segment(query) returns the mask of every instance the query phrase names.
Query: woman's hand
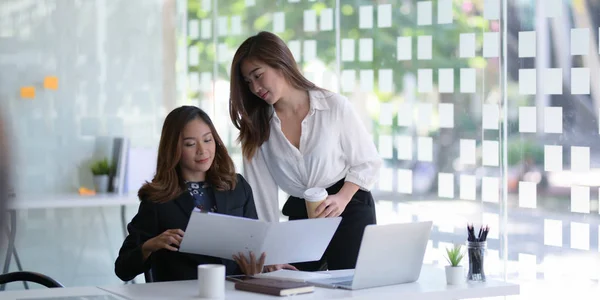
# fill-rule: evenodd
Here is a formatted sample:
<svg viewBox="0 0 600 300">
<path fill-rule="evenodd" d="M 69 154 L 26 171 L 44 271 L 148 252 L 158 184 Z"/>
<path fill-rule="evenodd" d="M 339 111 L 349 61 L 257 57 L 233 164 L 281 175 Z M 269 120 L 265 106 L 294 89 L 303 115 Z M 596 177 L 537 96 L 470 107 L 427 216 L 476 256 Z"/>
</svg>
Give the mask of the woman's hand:
<svg viewBox="0 0 600 300">
<path fill-rule="evenodd" d="M 340 216 L 351 199 L 351 197 L 347 197 L 339 193 L 337 194 L 330 195 L 316 208 L 315 213 L 318 219 L 319 218 L 336 217 Z"/>
<path fill-rule="evenodd" d="M 170 229 L 153 238 L 146 241 L 142 246 L 142 251 L 144 260 L 148 258 L 150 254 L 161 249 L 166 249 L 172 251 L 177 251 L 180 244 L 184 235 L 184 231 L 180 229 Z"/>
<path fill-rule="evenodd" d="M 279 264 L 275 265 L 269 265 L 265 266 L 263 270 L 265 273 L 270 272 L 271 272 L 283 269 L 293 270 L 297 271 L 299 270 L 295 267 L 291 265 L 287 264 Z"/>
<path fill-rule="evenodd" d="M 256 258 L 253 252 L 250 252 L 249 257 L 249 261 L 244 254 L 240 252 L 237 256 L 233 254 L 233 259 L 239 266 L 241 270 L 245 275 L 250 276 L 261 273 L 263 269 L 264 262 L 267 255 L 263 252 L 258 261 L 256 261 Z"/>
</svg>

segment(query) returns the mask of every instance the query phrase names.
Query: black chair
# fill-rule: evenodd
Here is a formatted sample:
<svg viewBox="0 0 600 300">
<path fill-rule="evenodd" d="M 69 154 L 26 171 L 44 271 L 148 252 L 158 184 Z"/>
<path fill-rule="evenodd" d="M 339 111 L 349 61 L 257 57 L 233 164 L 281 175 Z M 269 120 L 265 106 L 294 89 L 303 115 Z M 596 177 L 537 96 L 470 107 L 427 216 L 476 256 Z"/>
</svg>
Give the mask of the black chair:
<svg viewBox="0 0 600 300">
<path fill-rule="evenodd" d="M 7 273 L 0 275 L 0 283 L 3 289 L 5 284 L 13 282 L 23 281 L 24 282 L 31 282 L 39 284 L 49 288 L 60 288 L 64 287 L 62 284 L 48 276 L 39 273 L 26 271 L 19 271 L 15 272 Z"/>
<path fill-rule="evenodd" d="M 154 281 L 153 278 L 152 269 L 150 269 L 146 271 L 145 270 L 144 275 L 146 283 L 150 283 Z"/>
</svg>

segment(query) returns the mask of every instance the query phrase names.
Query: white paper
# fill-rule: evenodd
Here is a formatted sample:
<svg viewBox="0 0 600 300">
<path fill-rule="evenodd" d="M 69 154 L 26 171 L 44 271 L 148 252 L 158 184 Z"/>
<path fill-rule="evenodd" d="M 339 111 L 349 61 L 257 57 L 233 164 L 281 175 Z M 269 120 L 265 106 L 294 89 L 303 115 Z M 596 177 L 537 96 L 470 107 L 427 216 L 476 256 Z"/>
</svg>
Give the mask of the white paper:
<svg viewBox="0 0 600 300">
<path fill-rule="evenodd" d="M 562 221 L 560 220 L 544 219 L 544 245 L 551 246 L 562 247 L 563 245 L 562 238 L 563 234 L 562 227 Z"/>
<path fill-rule="evenodd" d="M 570 49 L 571 55 L 585 55 L 589 54 L 589 28 L 572 28 L 571 30 Z"/>
<path fill-rule="evenodd" d="M 431 127 L 433 111 L 433 107 L 431 103 L 419 103 L 417 107 L 418 109 L 418 115 L 417 124 L 421 127 L 427 129 Z"/>
<path fill-rule="evenodd" d="M 472 68 L 461 68 L 460 71 L 460 92 L 463 93 L 475 93 L 476 91 L 476 70 Z"/>
<path fill-rule="evenodd" d="M 401 127 L 408 127 L 412 126 L 413 116 L 413 107 L 411 103 L 405 102 L 403 102 L 399 104 L 397 116 L 397 125 Z"/>
<path fill-rule="evenodd" d="M 292 53 L 297 62 L 301 61 L 302 57 L 301 58 L 300 42 L 297 40 L 292 40 L 288 42 L 288 47 Z"/>
<path fill-rule="evenodd" d="M 218 28 L 217 26 L 218 32 L 218 36 L 227 36 L 228 32 L 228 17 L 226 16 L 220 16 L 222 17 L 218 17 Z"/>
<path fill-rule="evenodd" d="M 460 193 L 460 199 L 465 200 L 476 200 L 476 177 L 471 175 L 460 175 L 460 183 L 459 187 Z"/>
<path fill-rule="evenodd" d="M 364 62 L 371 62 L 373 59 L 373 40 L 369 38 L 361 38 L 359 41 L 359 61 Z"/>
<path fill-rule="evenodd" d="M 533 133 L 537 131 L 537 118 L 536 107 L 525 107 L 521 106 L 523 107 L 519 107 L 519 132 L 524 133 Z"/>
<path fill-rule="evenodd" d="M 409 36 L 401 36 L 397 38 L 397 60 L 400 61 L 411 60 L 412 58 L 412 46 L 411 37 Z"/>
<path fill-rule="evenodd" d="M 188 86 L 190 91 L 192 92 L 196 92 L 199 90 L 200 86 L 200 77 L 198 73 L 196 72 L 190 72 L 188 78 Z"/>
<path fill-rule="evenodd" d="M 485 166 L 499 166 L 499 141 L 484 140 L 482 144 L 482 164 Z"/>
<path fill-rule="evenodd" d="M 280 270 L 264 273 L 253 275 L 253 277 L 279 280 L 298 281 L 303 282 L 313 280 L 318 280 L 330 278 L 332 277 L 331 274 L 320 273 L 316 272 L 302 271 L 289 270 L 285 269 L 280 269 Z"/>
<path fill-rule="evenodd" d="M 197 66 L 199 62 L 199 51 L 197 46 L 191 46 L 188 50 L 188 65 L 191 66 Z"/>
<path fill-rule="evenodd" d="M 438 196 L 441 198 L 454 198 L 454 174 L 450 173 L 440 173 L 442 172 L 438 173 Z"/>
<path fill-rule="evenodd" d="M 306 40 L 304 41 L 303 50 L 303 58 L 305 62 L 307 62 L 314 61 L 317 57 L 317 44 L 316 40 Z"/>
<path fill-rule="evenodd" d="M 484 0 L 484 18 L 488 20 L 499 20 L 500 16 L 500 0 Z"/>
<path fill-rule="evenodd" d="M 485 104 L 484 103 L 482 111 L 483 109 L 482 123 L 483 129 L 498 130 L 499 128 L 499 116 L 500 112 L 499 105 L 495 104 Z"/>
<path fill-rule="evenodd" d="M 470 58 L 475 57 L 475 34 L 473 33 L 462 33 L 459 38 L 460 42 L 460 46 L 459 57 L 464 58 Z"/>
<path fill-rule="evenodd" d="M 231 34 L 234 35 L 241 35 L 242 31 L 242 25 L 241 16 L 237 15 L 233 16 L 231 16 Z"/>
<path fill-rule="evenodd" d="M 397 156 L 398 160 L 409 160 L 409 161 L 413 159 L 413 141 L 411 136 L 410 136 L 401 135 L 396 137 L 396 142 Z"/>
<path fill-rule="evenodd" d="M 124 190 L 129 191 L 138 191 L 146 181 L 151 181 L 156 171 L 156 165 L 147 162 L 153 162 L 157 160 L 157 149 L 131 147 L 128 151 L 126 165 L 127 163 L 127 168 L 125 184 L 126 186 Z"/>
<path fill-rule="evenodd" d="M 285 31 L 285 13 L 283 12 L 275 12 L 273 15 L 273 29 L 274 33 L 280 33 Z"/>
<path fill-rule="evenodd" d="M 432 36 L 419 36 L 418 38 L 418 42 L 417 49 L 418 47 L 417 58 L 420 60 L 425 60 L 432 59 Z"/>
<path fill-rule="evenodd" d="M 185 253 L 190 253 L 230 259 L 235 254 L 241 252 L 268 253 L 264 264 L 279 264 L 317 260 L 321 258 L 342 218 L 329 218 L 311 219 L 282 222 L 266 222 L 257 220 L 210 213 L 192 212 L 185 235 L 181 243 L 179 251 Z M 312 247 L 305 247 L 308 243 Z"/>
<path fill-rule="evenodd" d="M 549 18 L 558 17 L 562 15 L 563 5 L 563 0 L 545 0 L 547 1 L 545 4 L 544 8 L 545 16 Z"/>
<path fill-rule="evenodd" d="M 438 105 L 439 119 L 439 127 L 442 128 L 453 128 L 454 126 L 454 104 L 450 103 L 441 103 Z"/>
<path fill-rule="evenodd" d="M 380 156 L 385 159 L 391 159 L 393 156 L 393 141 L 392 136 L 388 135 L 380 135 L 379 138 L 379 144 L 378 151 Z"/>
<path fill-rule="evenodd" d="M 571 146 L 571 170 L 575 172 L 590 172 L 590 147 L 585 147 Z"/>
<path fill-rule="evenodd" d="M 485 32 L 484 34 L 483 49 L 483 56 L 487 58 L 494 58 L 499 56 L 500 42 L 499 44 L 500 39 L 500 35 L 499 32 Z"/>
<path fill-rule="evenodd" d="M 536 57 L 536 31 L 521 31 L 518 35 L 518 56 L 522 58 L 525 57 Z"/>
<path fill-rule="evenodd" d="M 380 69 L 379 72 L 378 84 L 379 86 L 379 92 L 384 93 L 392 93 L 393 91 L 393 71 L 390 69 Z"/>
<path fill-rule="evenodd" d="M 431 137 L 418 137 L 417 146 L 418 160 L 421 161 L 425 161 L 429 162 L 433 161 L 433 142 Z"/>
<path fill-rule="evenodd" d="M 475 140 L 467 139 L 461 139 L 460 142 L 460 161 L 462 165 L 475 165 L 476 163 L 476 144 Z"/>
<path fill-rule="evenodd" d="M 392 5 L 390 4 L 380 4 L 377 9 L 378 13 L 378 17 L 377 15 L 378 23 L 378 27 L 381 28 L 387 28 L 392 26 Z"/>
<path fill-rule="evenodd" d="M 571 186 L 571 212 L 578 213 L 590 213 L 590 186 L 577 186 L 573 185 L 575 186 Z"/>
<path fill-rule="evenodd" d="M 321 10 L 320 17 L 320 30 L 323 31 L 328 31 L 333 30 L 334 25 L 333 24 L 333 9 L 329 8 L 328 8 Z"/>
<path fill-rule="evenodd" d="M 547 133 L 562 133 L 563 118 L 562 107 L 544 107 L 544 131 Z"/>
<path fill-rule="evenodd" d="M 342 45 L 341 53 L 342 59 L 343 62 L 347 62 L 354 61 L 355 59 L 355 40 L 353 39 L 342 39 L 341 43 Z"/>
<path fill-rule="evenodd" d="M 557 95 L 562 95 L 563 91 L 562 87 L 563 85 L 563 81 L 562 68 L 548 68 L 541 70 L 542 74 L 542 79 L 543 85 L 541 86 L 542 90 L 542 93 L 546 94 Z"/>
<path fill-rule="evenodd" d="M 454 70 L 452 69 L 439 69 L 438 72 L 438 78 L 439 92 L 442 93 L 454 93 Z"/>
<path fill-rule="evenodd" d="M 537 186 L 535 182 L 531 182 L 519 181 L 519 207 L 526 208 L 536 208 L 537 204 Z"/>
<path fill-rule="evenodd" d="M 571 94 L 581 94 L 590 95 L 590 68 L 571 68 Z"/>
<path fill-rule="evenodd" d="M 499 203 L 500 183 L 500 179 L 496 177 L 483 177 L 481 185 L 482 195 L 482 201 L 492 203 Z"/>
<path fill-rule="evenodd" d="M 198 20 L 197 19 L 193 19 L 188 21 L 188 36 L 192 39 L 198 39 L 200 34 L 200 25 Z"/>
<path fill-rule="evenodd" d="M 356 82 L 356 71 L 354 70 L 342 70 L 341 75 L 341 86 L 342 92 L 346 93 L 350 93 L 354 91 L 354 89 Z"/>
<path fill-rule="evenodd" d="M 536 95 L 536 82 L 537 84 L 536 75 L 536 69 L 519 69 L 519 79 L 518 77 L 519 84 L 519 94 L 524 95 Z"/>
<path fill-rule="evenodd" d="M 427 93 L 432 91 L 433 79 L 432 69 L 418 69 L 418 80 L 417 78 L 418 84 L 418 92 L 421 93 Z"/>
<path fill-rule="evenodd" d="M 369 29 L 373 28 L 373 6 L 360 6 L 359 11 L 359 28 L 362 29 Z"/>
<path fill-rule="evenodd" d="M 397 181 L 398 192 L 404 194 L 412 194 L 413 179 L 412 176 L 412 170 L 402 169 L 398 169 L 398 183 Z"/>
<path fill-rule="evenodd" d="M 544 145 L 544 170 L 548 172 L 557 172 L 563 170 L 563 150 L 562 146 L 558 145 Z"/>
<path fill-rule="evenodd" d="M 362 92 L 371 92 L 373 91 L 374 79 L 374 74 L 373 70 L 360 70 L 360 87 Z"/>
<path fill-rule="evenodd" d="M 452 0 L 438 0 L 438 24 L 451 24 L 453 21 L 453 11 Z"/>
<path fill-rule="evenodd" d="M 432 2 L 430 1 L 420 1 L 418 2 L 417 3 L 417 25 L 431 25 L 432 23 Z"/>
<path fill-rule="evenodd" d="M 590 250 L 590 224 L 575 222 L 571 222 L 570 224 L 571 242 L 571 248 L 575 249 L 584 250 Z"/>
<path fill-rule="evenodd" d="M 317 20 L 316 11 L 314 10 L 305 10 L 304 13 L 304 31 L 307 32 L 313 32 L 317 30 L 317 23 L 316 25 Z"/>
<path fill-rule="evenodd" d="M 211 38 L 212 34 L 212 23 L 210 19 L 204 19 L 202 20 L 201 21 L 201 38 L 203 39 L 207 39 Z"/>
</svg>

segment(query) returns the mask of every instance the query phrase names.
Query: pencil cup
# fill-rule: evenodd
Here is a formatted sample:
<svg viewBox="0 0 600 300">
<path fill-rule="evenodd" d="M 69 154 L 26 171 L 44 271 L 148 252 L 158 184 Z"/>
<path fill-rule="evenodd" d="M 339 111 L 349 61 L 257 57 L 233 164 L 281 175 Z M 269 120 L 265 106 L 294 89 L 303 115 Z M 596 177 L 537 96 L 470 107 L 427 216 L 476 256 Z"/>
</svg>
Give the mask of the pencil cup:
<svg viewBox="0 0 600 300">
<path fill-rule="evenodd" d="M 199 298 L 220 299 L 224 298 L 225 294 L 225 266 L 218 264 L 205 264 L 203 265 L 198 265 L 198 278 Z"/>
<path fill-rule="evenodd" d="M 484 260 L 486 248 L 486 242 L 467 242 L 467 247 L 469 263 L 469 268 L 467 278 L 469 281 L 484 282 L 486 281 L 484 270 Z"/>
</svg>

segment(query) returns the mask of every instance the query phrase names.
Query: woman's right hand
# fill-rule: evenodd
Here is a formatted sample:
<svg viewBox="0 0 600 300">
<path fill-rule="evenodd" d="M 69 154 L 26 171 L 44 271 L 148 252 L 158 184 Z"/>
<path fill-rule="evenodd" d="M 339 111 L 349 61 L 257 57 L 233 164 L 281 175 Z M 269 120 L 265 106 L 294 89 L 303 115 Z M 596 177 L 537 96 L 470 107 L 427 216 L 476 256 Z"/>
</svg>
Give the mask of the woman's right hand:
<svg viewBox="0 0 600 300">
<path fill-rule="evenodd" d="M 146 241 L 142 246 L 142 251 L 144 259 L 148 258 L 150 254 L 161 249 L 166 249 L 172 251 L 178 251 L 178 247 L 179 247 L 184 235 L 184 231 L 180 229 L 170 229 L 153 238 Z"/>
</svg>

